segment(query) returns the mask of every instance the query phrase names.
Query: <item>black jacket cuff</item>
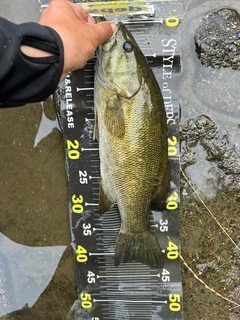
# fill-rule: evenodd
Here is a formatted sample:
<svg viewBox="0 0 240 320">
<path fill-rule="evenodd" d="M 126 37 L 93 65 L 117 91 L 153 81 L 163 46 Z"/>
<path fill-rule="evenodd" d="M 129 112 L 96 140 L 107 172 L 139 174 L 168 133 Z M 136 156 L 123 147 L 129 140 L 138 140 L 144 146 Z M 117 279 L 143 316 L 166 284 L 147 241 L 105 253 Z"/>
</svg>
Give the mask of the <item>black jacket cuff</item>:
<svg viewBox="0 0 240 320">
<path fill-rule="evenodd" d="M 56 31 L 49 27 L 43 26 L 37 23 L 30 22 L 17 25 L 0 17 L 0 107 L 6 107 L 17 106 L 32 102 L 37 102 L 45 100 L 48 97 L 56 90 L 62 74 L 64 62 L 64 52 L 62 40 Z M 20 50 L 20 45 L 27 45 L 42 50 L 46 51 L 53 54 L 47 57 L 35 58 L 27 56 Z"/>
</svg>

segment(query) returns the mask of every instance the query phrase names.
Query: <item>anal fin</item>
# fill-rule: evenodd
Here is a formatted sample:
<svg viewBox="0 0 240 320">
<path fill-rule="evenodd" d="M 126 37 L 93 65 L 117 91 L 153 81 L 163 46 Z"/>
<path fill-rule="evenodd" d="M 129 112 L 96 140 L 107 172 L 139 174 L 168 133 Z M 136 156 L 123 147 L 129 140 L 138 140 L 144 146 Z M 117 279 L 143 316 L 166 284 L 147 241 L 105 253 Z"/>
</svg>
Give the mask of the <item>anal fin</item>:
<svg viewBox="0 0 240 320">
<path fill-rule="evenodd" d="M 151 210 L 161 211 L 165 209 L 166 207 L 167 194 L 166 190 L 165 190 L 161 187 L 157 189 L 157 190 L 153 195 L 150 207 Z"/>
<path fill-rule="evenodd" d="M 152 196 L 150 208 L 152 210 L 162 211 L 163 210 L 166 208 L 166 202 L 169 195 L 170 179 L 170 174 L 168 174 L 169 164 L 168 162 L 166 170 L 164 177 L 159 178 L 157 184 L 156 184 L 152 194 Z"/>
<path fill-rule="evenodd" d="M 103 186 L 102 188 L 102 184 L 100 181 L 99 192 L 99 210 L 101 214 L 108 210 L 109 209 L 114 205 L 114 202 L 111 200 L 109 198 L 104 191 Z"/>
</svg>

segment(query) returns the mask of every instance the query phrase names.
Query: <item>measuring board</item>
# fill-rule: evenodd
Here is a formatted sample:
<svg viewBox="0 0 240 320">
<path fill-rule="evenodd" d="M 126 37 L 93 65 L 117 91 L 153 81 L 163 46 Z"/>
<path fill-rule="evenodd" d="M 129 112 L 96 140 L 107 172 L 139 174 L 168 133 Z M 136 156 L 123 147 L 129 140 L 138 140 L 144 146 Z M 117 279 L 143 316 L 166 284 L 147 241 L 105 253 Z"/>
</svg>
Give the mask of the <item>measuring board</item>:
<svg viewBox="0 0 240 320">
<path fill-rule="evenodd" d="M 93 140 L 94 116 L 94 103 L 93 99 L 94 81 L 94 70 L 95 60 L 90 61 L 85 68 L 71 73 L 59 87 L 55 95 L 55 99 L 60 111 L 66 155 L 66 167 L 69 185 L 69 207 L 72 242 L 75 258 L 78 299 L 73 308 L 75 319 L 108 320 L 137 319 L 172 320 L 183 319 L 183 304 L 179 252 L 180 248 L 179 237 L 180 178 L 179 169 L 179 99 L 178 84 L 181 67 L 180 62 L 180 40 L 181 4 L 176 2 L 149 2 L 144 12 L 138 12 L 136 3 L 131 2 L 131 12 L 123 15 L 111 14 L 105 18 L 116 22 L 120 20 L 125 24 L 132 34 L 146 57 L 159 83 L 163 95 L 167 117 L 168 131 L 169 156 L 171 176 L 170 194 L 168 198 L 165 211 L 150 211 L 149 218 L 152 230 L 155 234 L 164 253 L 164 269 L 153 268 L 138 262 L 121 263 L 117 268 L 114 264 L 115 245 L 121 222 L 119 211 L 116 205 L 101 216 L 98 210 L 100 167 L 98 142 Z M 120 2 L 113 4 L 109 3 L 96 7 L 107 12 L 120 12 L 121 7 Z M 85 5 L 90 13 L 94 13 L 92 5 Z"/>
</svg>

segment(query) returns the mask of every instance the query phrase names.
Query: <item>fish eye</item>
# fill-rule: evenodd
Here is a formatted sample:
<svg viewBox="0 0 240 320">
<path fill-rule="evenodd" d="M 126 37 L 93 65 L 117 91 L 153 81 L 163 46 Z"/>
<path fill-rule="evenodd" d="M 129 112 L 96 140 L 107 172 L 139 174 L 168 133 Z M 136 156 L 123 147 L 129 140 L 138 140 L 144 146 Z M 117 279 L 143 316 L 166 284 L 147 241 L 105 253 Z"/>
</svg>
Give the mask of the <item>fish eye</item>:
<svg viewBox="0 0 240 320">
<path fill-rule="evenodd" d="M 124 41 L 123 47 L 124 51 L 129 52 L 131 52 L 133 48 L 132 44 L 130 42 L 126 41 L 125 43 Z"/>
</svg>

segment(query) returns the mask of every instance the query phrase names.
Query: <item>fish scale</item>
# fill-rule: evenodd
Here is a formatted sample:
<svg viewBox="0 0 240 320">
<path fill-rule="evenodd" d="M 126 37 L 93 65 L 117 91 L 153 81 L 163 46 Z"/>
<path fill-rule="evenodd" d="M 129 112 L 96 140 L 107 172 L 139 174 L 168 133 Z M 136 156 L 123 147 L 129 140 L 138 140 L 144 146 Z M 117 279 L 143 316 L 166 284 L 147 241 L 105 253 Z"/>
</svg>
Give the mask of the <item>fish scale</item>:
<svg viewBox="0 0 240 320">
<path fill-rule="evenodd" d="M 163 250 L 164 256 L 164 269 L 153 268 L 139 262 L 122 263 L 116 268 L 114 264 L 115 245 L 121 222 L 119 211 L 116 205 L 105 213 L 100 215 L 98 208 L 100 170 L 99 151 L 98 143 L 92 139 L 94 122 L 93 89 L 94 85 L 93 81 L 95 60 L 90 61 L 84 69 L 72 72 L 60 86 L 55 96 L 60 109 L 66 155 L 66 164 L 69 186 L 69 207 L 72 242 L 75 257 L 78 298 L 72 309 L 76 319 L 106 320 L 131 319 L 179 320 L 183 319 L 183 302 L 179 254 L 180 248 L 179 231 L 180 186 L 179 163 L 179 137 L 178 130 L 179 118 L 178 85 L 180 70 L 180 40 L 178 26 L 174 28 L 167 26 L 166 21 L 168 15 L 173 12 L 181 19 L 181 4 L 163 1 L 153 3 L 156 11 L 155 21 L 130 21 L 126 15 L 106 17 L 116 22 L 120 19 L 128 27 L 146 57 L 153 71 L 162 91 L 166 110 L 169 114 L 167 118 L 168 129 L 169 158 L 171 174 L 170 194 L 167 203 L 167 208 L 162 211 L 150 211 L 149 222 L 152 230 L 155 234 Z M 171 79 L 164 79 L 164 57 L 169 57 L 171 46 L 165 46 L 173 38 L 177 43 L 174 54 Z M 171 89 L 171 107 L 167 94 Z M 165 72 L 169 71 L 171 67 L 165 67 Z"/>
</svg>

